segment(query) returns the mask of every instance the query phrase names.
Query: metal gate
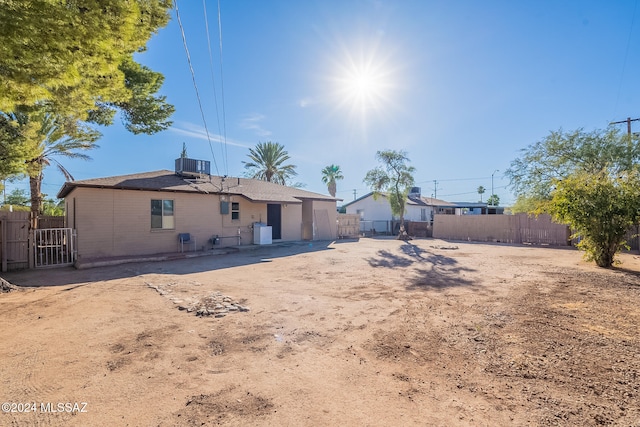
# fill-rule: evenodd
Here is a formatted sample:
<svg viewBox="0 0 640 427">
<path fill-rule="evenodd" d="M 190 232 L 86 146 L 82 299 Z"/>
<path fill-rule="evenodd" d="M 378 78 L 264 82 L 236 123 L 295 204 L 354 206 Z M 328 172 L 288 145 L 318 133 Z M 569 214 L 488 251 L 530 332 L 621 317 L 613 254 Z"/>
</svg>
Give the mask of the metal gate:
<svg viewBox="0 0 640 427">
<path fill-rule="evenodd" d="M 77 253 L 76 248 L 76 230 L 69 228 L 53 228 L 51 229 L 38 229 L 34 230 L 34 245 L 35 267 L 38 268 L 64 266 L 72 265 L 75 261 Z"/>
</svg>

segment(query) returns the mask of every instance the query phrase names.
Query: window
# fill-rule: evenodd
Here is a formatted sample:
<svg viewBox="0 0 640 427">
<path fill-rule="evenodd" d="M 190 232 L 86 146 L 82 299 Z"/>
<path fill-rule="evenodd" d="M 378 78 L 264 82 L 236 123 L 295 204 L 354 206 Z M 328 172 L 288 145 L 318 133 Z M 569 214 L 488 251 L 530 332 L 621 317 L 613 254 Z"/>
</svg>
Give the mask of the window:
<svg viewBox="0 0 640 427">
<path fill-rule="evenodd" d="M 174 229 L 174 200 L 159 200 L 151 199 L 151 229 Z"/>
<path fill-rule="evenodd" d="M 239 220 L 240 211 L 239 202 L 232 202 L 231 205 L 231 219 L 234 220 Z"/>
<path fill-rule="evenodd" d="M 364 220 L 364 209 L 357 209 L 356 213 L 359 215 L 362 220 Z"/>
</svg>

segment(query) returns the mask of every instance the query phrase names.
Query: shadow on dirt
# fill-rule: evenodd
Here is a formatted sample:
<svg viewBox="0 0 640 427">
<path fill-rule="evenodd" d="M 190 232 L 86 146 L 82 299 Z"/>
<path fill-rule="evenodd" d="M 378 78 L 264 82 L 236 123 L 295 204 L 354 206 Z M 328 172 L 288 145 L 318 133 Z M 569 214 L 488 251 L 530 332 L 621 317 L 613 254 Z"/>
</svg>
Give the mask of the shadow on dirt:
<svg viewBox="0 0 640 427">
<path fill-rule="evenodd" d="M 623 286 L 627 286 L 633 289 L 640 290 L 640 271 L 624 266 L 619 265 L 615 265 L 608 269 L 603 268 L 602 271 L 604 273 L 608 271 L 615 272 L 618 276 L 614 282 L 618 287 Z"/>
<path fill-rule="evenodd" d="M 401 254 L 395 254 L 389 251 L 385 250 L 381 250 L 377 252 L 378 258 L 370 258 L 366 261 L 373 267 L 395 268 L 399 268 L 408 267 L 415 263 L 415 261 L 411 259 L 407 258 Z"/>
<path fill-rule="evenodd" d="M 311 242 L 284 242 L 271 245 L 246 248 L 237 252 L 225 254 L 201 256 L 193 258 L 169 260 L 158 262 L 138 262 L 86 269 L 77 270 L 72 267 L 49 269 L 36 269 L 2 273 L 2 277 L 14 285 L 21 287 L 33 287 L 82 285 L 137 276 L 145 274 L 165 274 L 178 275 L 204 272 L 268 262 L 276 258 L 294 256 L 302 254 L 333 249 L 331 245 L 342 241 L 315 241 Z"/>
<path fill-rule="evenodd" d="M 366 259 L 372 267 L 393 268 L 419 267 L 411 270 L 416 274 L 409 280 L 408 290 L 414 290 L 440 289 L 449 287 L 468 286 L 475 286 L 475 282 L 464 278 L 465 273 L 471 273 L 477 270 L 461 266 L 455 258 L 429 251 L 406 241 L 399 249 L 399 253 L 395 253 L 385 250 L 378 251 L 378 257 Z"/>
</svg>

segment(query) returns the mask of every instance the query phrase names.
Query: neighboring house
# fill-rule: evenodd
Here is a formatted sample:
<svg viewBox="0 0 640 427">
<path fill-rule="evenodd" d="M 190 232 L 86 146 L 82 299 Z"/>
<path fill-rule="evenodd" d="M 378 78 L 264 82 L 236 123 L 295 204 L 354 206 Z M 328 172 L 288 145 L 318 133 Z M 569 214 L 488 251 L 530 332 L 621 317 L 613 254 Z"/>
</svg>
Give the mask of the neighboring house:
<svg viewBox="0 0 640 427">
<path fill-rule="evenodd" d="M 342 208 L 346 210 L 346 214 L 356 214 L 360 216 L 361 221 L 388 220 L 392 219 L 392 214 L 390 205 L 387 197 L 383 193 L 374 200 L 373 193 L 369 193 L 342 206 Z"/>
<path fill-rule="evenodd" d="M 455 214 L 456 204 L 433 198 L 427 198 L 421 197 L 418 188 L 414 188 L 415 191 L 409 194 L 405 206 L 405 212 L 404 219 L 410 221 L 432 221 L 435 214 Z M 394 219 L 399 219 L 392 215 L 391 209 L 388 198 L 385 194 L 381 194 L 375 199 L 372 192 L 344 205 L 347 214 L 359 214 L 362 221 L 388 221 Z"/>
<path fill-rule="evenodd" d="M 487 203 L 449 202 L 434 198 L 422 197 L 419 187 L 414 187 L 408 196 L 405 206 L 405 212 L 404 219 L 410 221 L 425 221 L 432 222 L 435 215 L 439 214 L 462 215 L 477 215 L 491 213 L 502 213 L 504 208 L 492 207 L 487 208 Z M 380 194 L 376 200 L 371 192 L 357 199 L 344 205 L 347 214 L 359 214 L 362 221 L 387 221 L 398 218 L 392 215 L 390 204 L 386 195 Z"/>
<path fill-rule="evenodd" d="M 505 207 L 495 206 L 491 206 L 486 203 L 480 202 L 472 203 L 474 202 L 451 202 L 456 205 L 456 215 L 485 215 L 504 214 Z"/>
<path fill-rule="evenodd" d="M 220 177 L 201 173 L 191 174 L 180 169 L 176 160 L 176 172 L 165 170 L 129 175 L 65 182 L 57 197 L 65 199 L 67 226 L 77 230 L 77 245 L 78 259 L 139 255 L 174 252 L 178 250 L 178 233 L 189 233 L 193 237 L 189 249 L 203 250 L 215 247 L 253 244 L 253 223 L 265 223 L 272 227 L 272 239 L 277 241 L 322 240 L 335 239 L 337 234 L 336 198 L 295 188 L 253 179 Z"/>
</svg>

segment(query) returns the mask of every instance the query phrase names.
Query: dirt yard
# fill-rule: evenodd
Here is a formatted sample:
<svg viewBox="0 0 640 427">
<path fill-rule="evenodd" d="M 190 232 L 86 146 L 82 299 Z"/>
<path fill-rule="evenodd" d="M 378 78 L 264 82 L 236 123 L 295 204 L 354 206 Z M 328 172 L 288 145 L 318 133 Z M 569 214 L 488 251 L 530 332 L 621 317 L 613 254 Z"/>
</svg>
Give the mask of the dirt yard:
<svg viewBox="0 0 640 427">
<path fill-rule="evenodd" d="M 219 425 L 296 426 L 341 425 L 527 426 L 536 425 L 588 426 L 601 425 L 640 426 L 640 262 L 638 255 L 624 254 L 622 267 L 606 271 L 584 262 L 576 250 L 520 246 L 455 243 L 426 239 L 405 242 L 381 238 L 331 243 L 294 244 L 243 251 L 239 253 L 159 263 L 131 264 L 86 270 L 61 269 L 7 274 L 4 278 L 17 285 L 31 287 L 0 294 L 0 398 L 3 403 L 0 426 L 186 426 Z"/>
</svg>

